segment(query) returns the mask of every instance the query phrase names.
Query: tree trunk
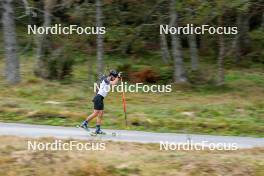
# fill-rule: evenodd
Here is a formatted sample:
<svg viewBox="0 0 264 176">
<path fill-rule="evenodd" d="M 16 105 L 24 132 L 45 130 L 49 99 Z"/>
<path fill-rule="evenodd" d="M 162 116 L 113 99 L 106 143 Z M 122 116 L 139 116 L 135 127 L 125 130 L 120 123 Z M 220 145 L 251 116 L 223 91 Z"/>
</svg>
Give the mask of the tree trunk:
<svg viewBox="0 0 264 176">
<path fill-rule="evenodd" d="M 88 84 L 93 85 L 93 83 L 97 81 L 95 78 L 95 75 L 93 69 L 95 65 L 93 61 L 93 60 L 88 58 L 87 64 L 88 62 L 88 69 L 87 67 L 88 71 L 88 78 L 87 76 L 88 80 Z"/>
<path fill-rule="evenodd" d="M 263 31 L 264 29 L 264 11 L 262 14 L 262 20 L 261 25 Z"/>
<path fill-rule="evenodd" d="M 183 64 L 182 49 L 181 42 L 179 36 L 176 34 L 172 35 L 171 36 L 172 54 L 174 62 L 174 81 L 177 83 L 186 82 L 187 80 L 185 76 L 184 66 Z M 177 25 L 178 16 L 176 10 L 176 2 L 175 0 L 171 0 L 171 4 L 170 17 L 171 21 L 170 22 L 170 26 L 174 26 L 177 27 L 178 23 Z"/>
<path fill-rule="evenodd" d="M 237 35 L 235 44 L 235 54 L 236 58 L 235 62 L 238 63 L 241 61 L 242 57 L 248 53 L 250 49 L 250 45 L 249 28 L 249 23 L 250 17 L 247 13 L 243 12 L 240 12 L 238 15 L 237 23 L 238 29 L 240 29 L 238 34 Z"/>
<path fill-rule="evenodd" d="M 166 64 L 169 62 L 171 56 L 170 55 L 169 51 L 166 37 L 164 33 L 160 34 L 160 40 L 161 54 L 163 62 Z"/>
<path fill-rule="evenodd" d="M 12 0 L 2 0 L 2 4 L 3 12 L 2 16 L 3 32 L 4 36 L 5 56 L 5 60 L 6 64 L 5 71 L 5 76 L 9 84 L 16 84 L 20 82 L 20 68 L 19 59 L 17 53 L 17 46 L 16 33 L 15 28 L 16 30 L 14 18 L 14 13 L 12 5 Z"/>
<path fill-rule="evenodd" d="M 236 57 L 235 61 L 238 62 L 241 58 L 241 49 L 240 45 L 241 35 L 242 35 L 240 31 L 239 31 L 237 35 L 236 35 L 234 40 L 232 44 L 232 53 L 236 54 L 235 55 L 235 59 Z M 237 17 L 236 18 L 236 24 L 239 29 L 240 29 L 240 28 L 242 25 L 242 17 L 241 13 L 238 13 Z"/>
<path fill-rule="evenodd" d="M 104 44 L 103 42 L 104 38 L 103 34 L 97 34 L 97 74 L 100 75 L 100 73 L 103 73 L 103 65 L 104 49 Z M 102 4 L 101 0 L 96 0 L 96 27 L 102 27 L 103 25 L 103 19 L 102 8 Z"/>
<path fill-rule="evenodd" d="M 196 35 L 195 34 L 191 34 L 189 35 L 188 36 L 188 40 L 190 51 L 191 63 L 191 67 L 192 71 L 197 71 L 199 66 L 199 59 L 197 47 Z"/>
<path fill-rule="evenodd" d="M 29 4 L 27 0 L 22 0 L 22 1 L 24 5 L 26 15 L 30 15 L 30 9 Z"/>
<path fill-rule="evenodd" d="M 224 62 L 225 50 L 225 46 L 224 37 L 223 35 L 219 35 L 219 47 L 218 64 L 218 72 L 217 85 L 220 86 L 224 84 Z M 219 26 L 222 26 L 223 22 L 221 21 L 223 20 L 222 17 L 219 17 L 218 22 L 219 20 Z"/>
<path fill-rule="evenodd" d="M 44 78 L 48 78 L 49 74 L 49 72 L 47 66 L 47 61 L 48 63 L 46 56 L 47 51 L 47 47 L 49 47 L 49 42 L 47 38 L 49 36 L 45 34 L 41 34 L 37 36 L 37 62 L 35 67 L 34 72 L 37 76 Z M 51 22 L 51 8 L 48 2 L 46 1 L 44 1 L 44 18 L 43 27 L 45 27 L 50 26 Z"/>
<path fill-rule="evenodd" d="M 242 29 L 243 33 L 242 34 L 242 38 L 243 36 L 242 40 L 243 48 L 246 48 L 243 54 L 246 54 L 248 51 L 249 46 L 250 48 L 250 38 L 249 34 L 250 28 L 250 15 L 247 14 L 249 13 L 245 13 L 243 14 Z"/>
</svg>

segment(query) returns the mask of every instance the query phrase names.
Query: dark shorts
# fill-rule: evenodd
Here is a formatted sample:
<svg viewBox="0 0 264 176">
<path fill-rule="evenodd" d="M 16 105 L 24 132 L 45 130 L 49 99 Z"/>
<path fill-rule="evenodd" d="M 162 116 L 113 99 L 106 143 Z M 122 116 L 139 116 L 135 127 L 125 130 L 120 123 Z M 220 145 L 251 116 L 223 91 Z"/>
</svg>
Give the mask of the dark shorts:
<svg viewBox="0 0 264 176">
<path fill-rule="evenodd" d="M 93 99 L 94 105 L 94 109 L 97 110 L 103 110 L 104 108 L 104 102 L 103 101 L 104 97 L 99 94 L 97 94 Z"/>
</svg>

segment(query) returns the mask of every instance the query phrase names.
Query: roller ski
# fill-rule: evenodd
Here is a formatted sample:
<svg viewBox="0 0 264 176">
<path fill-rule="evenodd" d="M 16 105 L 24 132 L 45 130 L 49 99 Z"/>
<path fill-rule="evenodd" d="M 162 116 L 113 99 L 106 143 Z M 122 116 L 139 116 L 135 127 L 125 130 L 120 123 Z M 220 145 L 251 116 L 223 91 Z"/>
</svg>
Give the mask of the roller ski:
<svg viewBox="0 0 264 176">
<path fill-rule="evenodd" d="M 100 136 L 99 135 L 103 136 L 101 135 L 106 135 L 105 131 L 104 133 L 100 128 L 99 130 L 97 130 L 93 132 L 90 133 L 91 136 L 98 136 L 96 135 Z"/>
<path fill-rule="evenodd" d="M 90 136 L 106 136 L 111 134 L 104 132 L 101 130 L 97 131 L 97 130 L 93 132 L 90 132 Z M 112 131 L 111 136 L 117 136 L 117 133 L 113 132 Z"/>
<path fill-rule="evenodd" d="M 100 127 L 100 125 L 96 125 L 96 130 L 95 131 L 90 133 L 91 136 L 104 136 L 109 134 L 107 133 L 102 131 Z M 116 136 L 116 133 L 112 132 L 114 133 L 111 133 L 112 136 Z"/>
</svg>

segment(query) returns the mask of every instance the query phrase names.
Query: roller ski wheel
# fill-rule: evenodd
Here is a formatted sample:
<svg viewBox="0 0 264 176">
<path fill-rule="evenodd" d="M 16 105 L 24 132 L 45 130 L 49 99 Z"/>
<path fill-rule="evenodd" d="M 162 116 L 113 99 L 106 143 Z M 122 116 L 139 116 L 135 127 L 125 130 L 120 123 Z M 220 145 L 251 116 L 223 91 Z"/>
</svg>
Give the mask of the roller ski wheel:
<svg viewBox="0 0 264 176">
<path fill-rule="evenodd" d="M 89 128 L 85 128 L 80 125 L 76 125 L 76 128 L 80 128 L 84 130 L 89 132 L 90 131 Z"/>
<path fill-rule="evenodd" d="M 111 135 L 113 136 L 117 136 L 117 133 L 116 132 L 112 132 Z"/>
</svg>

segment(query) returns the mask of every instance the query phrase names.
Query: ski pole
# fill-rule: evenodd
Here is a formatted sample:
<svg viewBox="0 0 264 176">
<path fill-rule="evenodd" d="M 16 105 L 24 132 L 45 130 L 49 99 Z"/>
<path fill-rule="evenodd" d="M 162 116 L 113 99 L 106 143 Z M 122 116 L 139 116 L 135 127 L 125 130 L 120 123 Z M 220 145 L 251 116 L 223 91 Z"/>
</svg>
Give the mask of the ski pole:
<svg viewBox="0 0 264 176">
<path fill-rule="evenodd" d="M 121 79 L 122 89 L 123 87 L 122 92 L 122 99 L 124 112 L 125 118 L 125 123 L 127 128 L 127 123 L 128 125 L 127 120 L 126 106 L 126 102 L 124 89 L 123 85 L 124 87 L 122 78 L 121 76 Z"/>
</svg>

